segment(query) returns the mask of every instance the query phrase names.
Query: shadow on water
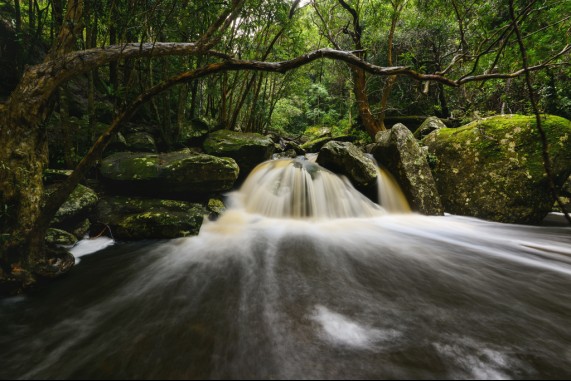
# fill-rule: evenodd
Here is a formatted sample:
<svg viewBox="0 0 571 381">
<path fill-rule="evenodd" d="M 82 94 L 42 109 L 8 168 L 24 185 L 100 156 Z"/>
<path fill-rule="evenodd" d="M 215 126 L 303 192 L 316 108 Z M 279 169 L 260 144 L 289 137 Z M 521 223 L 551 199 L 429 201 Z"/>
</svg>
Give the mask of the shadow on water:
<svg viewBox="0 0 571 381">
<path fill-rule="evenodd" d="M 0 378 L 116 379 L 289 378 L 351 379 L 368 378 L 486 378 L 567 378 L 571 373 L 571 229 L 566 227 L 531 227 L 500 224 L 459 217 L 427 217 L 410 214 L 311 220 L 263 217 L 235 208 L 215 222 L 206 223 L 197 237 L 173 240 L 117 244 L 83 258 L 70 275 L 35 295 L 0 300 Z"/>
</svg>

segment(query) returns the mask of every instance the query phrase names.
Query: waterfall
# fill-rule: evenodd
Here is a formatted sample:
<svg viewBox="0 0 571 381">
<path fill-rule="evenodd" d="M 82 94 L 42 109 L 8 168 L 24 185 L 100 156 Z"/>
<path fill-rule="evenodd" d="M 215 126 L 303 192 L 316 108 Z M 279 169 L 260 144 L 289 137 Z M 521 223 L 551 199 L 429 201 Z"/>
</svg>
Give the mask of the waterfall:
<svg viewBox="0 0 571 381">
<path fill-rule="evenodd" d="M 0 379 L 510 379 L 566 379 L 571 373 L 571 228 L 522 226 L 494 223 L 466 217 L 404 214 L 403 203 L 384 200 L 394 190 L 381 190 L 382 207 L 368 200 L 346 181 L 306 159 L 266 162 L 255 169 L 240 189 L 229 196 L 231 206 L 218 220 L 205 222 L 198 236 L 165 241 L 119 242 L 89 256 L 86 249 L 77 249 L 82 261 L 65 277 L 33 295 L 0 300 Z M 381 188 L 395 186 L 385 179 Z"/>
<path fill-rule="evenodd" d="M 239 191 L 232 196 L 231 204 L 235 207 L 241 207 L 247 212 L 275 218 L 296 218 L 323 219 L 378 216 L 384 214 L 385 210 L 365 197 L 352 186 L 349 181 L 340 177 L 310 160 L 302 158 L 269 161 L 261 164 L 253 170 Z"/>
<path fill-rule="evenodd" d="M 392 175 L 385 169 L 378 166 L 377 177 L 378 199 L 381 206 L 390 213 L 411 213 L 411 209 L 408 202 L 399 185 Z"/>
</svg>

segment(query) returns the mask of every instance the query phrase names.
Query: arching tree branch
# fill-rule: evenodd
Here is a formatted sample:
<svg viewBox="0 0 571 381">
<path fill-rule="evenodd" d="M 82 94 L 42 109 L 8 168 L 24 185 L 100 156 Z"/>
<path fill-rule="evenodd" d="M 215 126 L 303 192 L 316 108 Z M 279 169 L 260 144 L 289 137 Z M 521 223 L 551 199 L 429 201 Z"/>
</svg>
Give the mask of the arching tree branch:
<svg viewBox="0 0 571 381">
<path fill-rule="evenodd" d="M 349 52 L 330 49 L 321 49 L 303 55 L 291 60 L 279 62 L 248 61 L 229 58 L 225 61 L 204 66 L 200 68 L 184 72 L 170 78 L 148 89 L 137 97 L 134 101 L 115 117 L 109 129 L 101 135 L 78 165 L 72 174 L 51 196 L 45 205 L 33 231 L 36 232 L 40 229 L 47 229 L 49 223 L 57 211 L 88 171 L 96 162 L 113 136 L 120 130 L 122 123 L 130 118 L 140 106 L 162 92 L 176 85 L 226 71 L 238 71 L 242 70 L 284 73 L 308 64 L 319 59 L 328 59 L 339 60 L 359 67 L 374 75 L 401 75 L 408 76 L 421 81 L 428 80 L 442 83 L 446 85 L 457 87 L 464 83 L 496 78 L 513 78 L 530 71 L 544 69 L 547 64 L 537 65 L 511 73 L 474 76 L 455 81 L 439 75 L 418 73 L 406 67 L 380 67 L 369 63 Z M 560 56 L 571 50 L 571 46 L 568 46 L 555 57 Z M 552 57 L 549 62 L 556 58 Z"/>
</svg>

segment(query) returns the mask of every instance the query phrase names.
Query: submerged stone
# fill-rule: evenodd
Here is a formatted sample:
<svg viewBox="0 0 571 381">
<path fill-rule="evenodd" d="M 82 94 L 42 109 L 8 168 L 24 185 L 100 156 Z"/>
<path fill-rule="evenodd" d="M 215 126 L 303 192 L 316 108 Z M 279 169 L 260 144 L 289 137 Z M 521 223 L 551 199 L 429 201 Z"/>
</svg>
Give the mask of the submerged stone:
<svg viewBox="0 0 571 381">
<path fill-rule="evenodd" d="M 535 116 L 506 115 L 481 119 L 456 129 L 444 128 L 436 131 L 426 137 L 422 142 L 428 147 L 429 153 L 435 157 L 433 172 L 446 211 L 454 214 L 467 215 L 500 222 L 534 224 L 541 222 L 553 205 L 543 163 L 541 139 L 537 130 Z M 542 122 L 549 145 L 553 172 L 557 185 L 561 186 L 571 172 L 571 122 L 561 117 L 543 115 Z"/>
</svg>

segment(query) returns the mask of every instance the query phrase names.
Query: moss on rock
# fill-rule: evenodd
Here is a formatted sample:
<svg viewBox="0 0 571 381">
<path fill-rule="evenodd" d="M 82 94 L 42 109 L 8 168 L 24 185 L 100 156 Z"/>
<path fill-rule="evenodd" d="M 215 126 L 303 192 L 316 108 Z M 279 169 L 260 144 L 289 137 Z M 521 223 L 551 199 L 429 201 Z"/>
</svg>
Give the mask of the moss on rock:
<svg viewBox="0 0 571 381">
<path fill-rule="evenodd" d="M 208 135 L 203 146 L 205 152 L 212 155 L 233 158 L 238 164 L 241 173 L 245 176 L 257 165 L 262 162 L 270 159 L 275 149 L 274 143 L 271 138 L 255 133 L 244 133 L 227 130 L 219 130 Z"/>
<path fill-rule="evenodd" d="M 192 153 L 189 149 L 162 154 L 121 152 L 110 156 L 102 161 L 101 173 L 111 186 L 115 185 L 119 190 L 126 187 L 132 194 L 141 195 L 151 194 L 163 197 L 167 197 L 173 194 L 201 195 L 211 193 L 223 192 L 231 189 L 238 176 L 239 170 L 235 161 L 227 157 L 217 157 L 209 155 Z"/>
<path fill-rule="evenodd" d="M 57 226 L 64 226 L 75 223 L 80 220 L 84 220 L 85 218 L 98 202 L 98 196 L 94 191 L 87 187 L 79 184 L 69 197 L 64 204 L 60 207 L 52 221 L 52 225 Z M 49 194 L 55 190 L 55 187 L 47 187 L 45 191 Z"/>
<path fill-rule="evenodd" d="M 446 211 L 455 214 L 468 215 L 501 222 L 520 223 L 539 223 L 551 209 L 553 203 L 551 199 L 543 164 L 541 139 L 537 130 L 535 116 L 511 115 L 485 118 L 456 129 L 442 128 L 428 135 L 422 142 L 428 147 L 429 153 L 437 158 L 434 163 L 433 172 Z M 558 185 L 562 184 L 571 171 L 571 122 L 561 117 L 543 115 L 542 124 L 547 136 L 555 179 Z"/>
<path fill-rule="evenodd" d="M 97 221 L 110 227 L 113 236 L 117 239 L 132 240 L 154 238 L 158 239 L 167 238 L 175 238 L 198 234 L 204 217 L 208 212 L 205 207 L 200 204 L 174 200 L 155 199 L 131 197 L 109 197 L 100 201 L 97 207 Z"/>
<path fill-rule="evenodd" d="M 77 238 L 72 234 L 66 231 L 59 229 L 50 228 L 47 232 L 45 239 L 48 244 L 56 245 L 71 246 L 75 245 L 77 242 Z"/>
</svg>

